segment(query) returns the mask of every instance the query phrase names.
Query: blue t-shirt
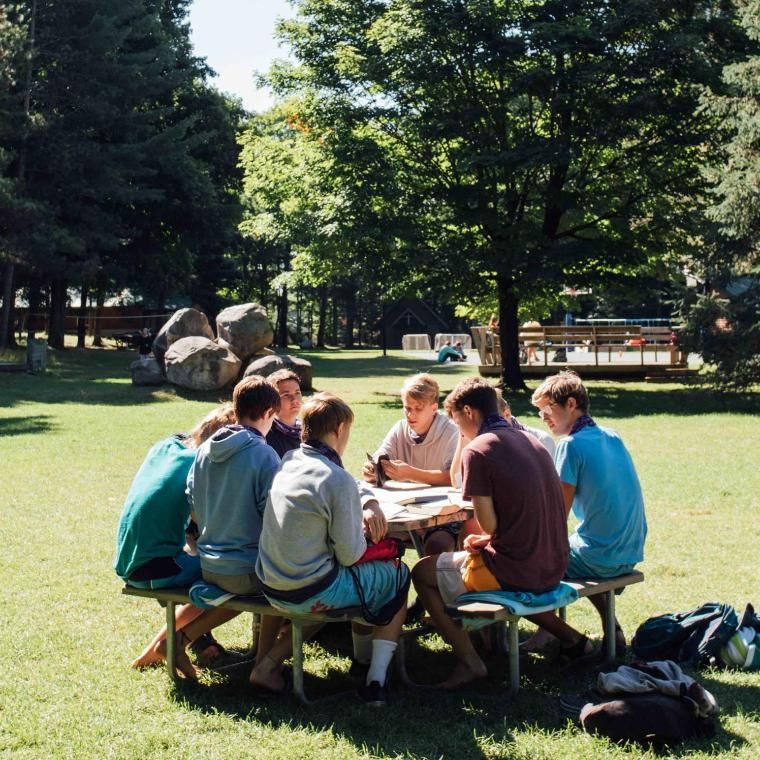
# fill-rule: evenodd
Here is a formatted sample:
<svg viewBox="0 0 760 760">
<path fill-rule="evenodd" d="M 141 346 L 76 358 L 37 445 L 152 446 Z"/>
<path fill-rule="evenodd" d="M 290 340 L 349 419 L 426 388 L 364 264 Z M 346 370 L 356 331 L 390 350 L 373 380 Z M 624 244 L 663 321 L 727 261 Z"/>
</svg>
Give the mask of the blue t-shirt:
<svg viewBox="0 0 760 760">
<path fill-rule="evenodd" d="M 597 425 L 586 427 L 560 441 L 555 454 L 555 465 L 561 481 L 577 488 L 571 509 L 580 522 L 570 540 L 570 546 L 576 549 L 589 561 L 599 566 L 633 564 L 642 561 L 647 528 L 641 486 L 631 457 L 617 433 Z"/>
</svg>

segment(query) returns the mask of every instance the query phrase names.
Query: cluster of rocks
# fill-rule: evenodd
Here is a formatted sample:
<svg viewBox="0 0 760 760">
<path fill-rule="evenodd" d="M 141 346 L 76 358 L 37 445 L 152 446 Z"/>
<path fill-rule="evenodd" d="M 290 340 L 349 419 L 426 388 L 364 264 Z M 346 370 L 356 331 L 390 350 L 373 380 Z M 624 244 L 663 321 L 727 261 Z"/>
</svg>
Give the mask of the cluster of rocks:
<svg viewBox="0 0 760 760">
<path fill-rule="evenodd" d="M 273 331 L 264 308 L 257 304 L 249 303 L 229 307 L 220 312 L 216 319 L 217 335 L 216 338 L 205 314 L 193 308 L 179 309 L 162 327 L 153 343 L 153 356 L 136 361 L 131 365 L 132 381 L 134 385 L 157 385 L 167 381 L 178 386 L 194 390 L 218 390 L 237 381 L 242 376 L 258 375 L 266 376 L 282 368 L 290 368 L 298 374 L 303 389 L 311 390 L 313 376 L 311 364 L 306 360 L 293 356 L 276 354 L 267 347 L 272 341 Z"/>
</svg>

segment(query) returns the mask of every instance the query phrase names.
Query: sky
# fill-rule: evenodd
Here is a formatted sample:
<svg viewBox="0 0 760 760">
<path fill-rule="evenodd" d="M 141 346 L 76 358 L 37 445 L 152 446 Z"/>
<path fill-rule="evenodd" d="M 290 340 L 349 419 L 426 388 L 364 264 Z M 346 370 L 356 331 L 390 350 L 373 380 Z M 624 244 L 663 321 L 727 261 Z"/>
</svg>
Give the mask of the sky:
<svg viewBox="0 0 760 760">
<path fill-rule="evenodd" d="M 293 16 L 293 10 L 287 0 L 193 0 L 189 18 L 192 29 L 192 39 L 196 54 L 206 58 L 207 62 L 219 75 L 211 81 L 221 90 L 239 96 L 248 110 L 263 111 L 272 104 L 272 96 L 268 90 L 255 87 L 254 72 L 266 72 L 274 58 L 287 58 L 287 49 L 279 47 L 273 35 L 276 19 Z"/>
</svg>

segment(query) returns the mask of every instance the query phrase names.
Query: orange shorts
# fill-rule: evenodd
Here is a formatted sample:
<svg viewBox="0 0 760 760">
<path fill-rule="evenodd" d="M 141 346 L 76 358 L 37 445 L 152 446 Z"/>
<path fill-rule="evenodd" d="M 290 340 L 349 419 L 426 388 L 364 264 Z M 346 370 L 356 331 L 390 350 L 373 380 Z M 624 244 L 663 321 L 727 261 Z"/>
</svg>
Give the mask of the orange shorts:
<svg viewBox="0 0 760 760">
<path fill-rule="evenodd" d="M 462 579 L 467 591 L 474 592 L 500 590 L 501 586 L 484 562 L 482 551 L 475 554 L 469 554 L 462 569 Z"/>
</svg>

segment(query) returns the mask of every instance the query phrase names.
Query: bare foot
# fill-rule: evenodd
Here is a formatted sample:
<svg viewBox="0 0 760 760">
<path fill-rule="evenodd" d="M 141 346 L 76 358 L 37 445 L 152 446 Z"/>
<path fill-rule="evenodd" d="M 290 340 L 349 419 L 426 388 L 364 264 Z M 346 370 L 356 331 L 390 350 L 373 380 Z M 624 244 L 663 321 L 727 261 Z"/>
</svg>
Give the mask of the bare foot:
<svg viewBox="0 0 760 760">
<path fill-rule="evenodd" d="M 184 645 L 187 639 L 181 631 L 178 631 L 175 638 L 176 658 L 176 668 L 184 677 L 190 680 L 197 680 L 197 670 L 189 659 Z M 166 639 L 162 639 L 156 646 L 154 650 L 155 654 L 160 660 L 165 662 L 167 657 L 166 653 L 167 647 Z"/>
<path fill-rule="evenodd" d="M 520 644 L 520 651 L 526 653 L 545 653 L 553 646 L 558 645 L 558 640 L 551 634 L 542 628 L 539 628 L 530 638 Z"/>
<path fill-rule="evenodd" d="M 158 665 L 162 663 L 163 659 L 157 654 L 155 650 L 158 645 L 152 643 L 132 662 L 131 667 L 135 669 L 140 669 Z"/>
<path fill-rule="evenodd" d="M 280 693 L 284 691 L 286 686 L 286 681 L 282 674 L 282 667 L 268 656 L 264 656 L 261 662 L 256 664 L 252 670 L 249 679 L 250 684 L 256 688 L 275 693 Z"/>
<path fill-rule="evenodd" d="M 438 684 L 438 688 L 449 690 L 459 688 L 475 680 L 481 679 L 486 677 L 488 673 L 486 666 L 480 659 L 478 662 L 470 665 L 462 662 L 458 662 L 448 679 Z"/>
</svg>

